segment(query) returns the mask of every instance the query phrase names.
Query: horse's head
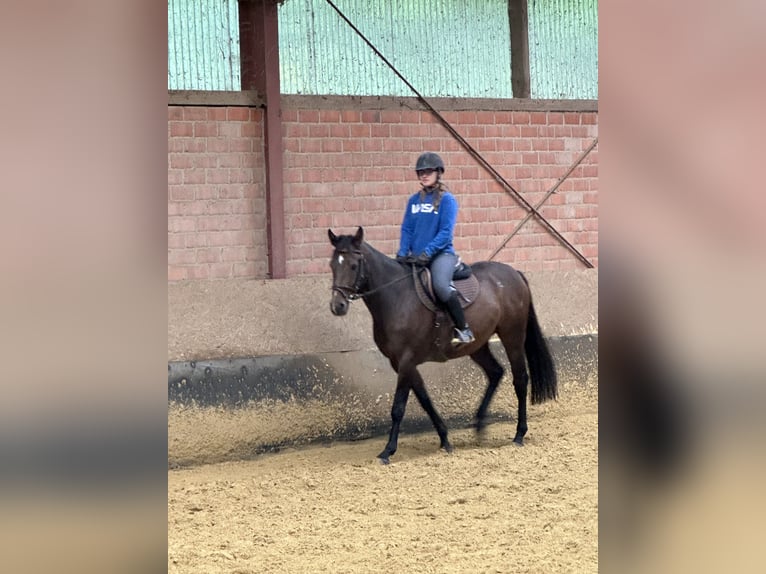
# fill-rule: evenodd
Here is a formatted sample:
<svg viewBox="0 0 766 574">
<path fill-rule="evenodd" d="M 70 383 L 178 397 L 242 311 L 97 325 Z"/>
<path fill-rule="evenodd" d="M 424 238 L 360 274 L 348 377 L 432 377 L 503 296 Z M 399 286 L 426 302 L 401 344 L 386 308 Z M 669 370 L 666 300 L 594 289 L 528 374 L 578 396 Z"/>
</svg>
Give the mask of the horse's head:
<svg viewBox="0 0 766 574">
<path fill-rule="evenodd" d="M 330 307 L 333 314 L 339 316 L 345 315 L 348 311 L 351 300 L 355 299 L 362 288 L 365 280 L 364 271 L 364 259 L 361 249 L 363 241 L 363 230 L 360 226 L 355 235 L 343 235 L 337 236 L 328 228 L 328 235 L 334 250 L 330 263 L 333 276 L 332 293 Z"/>
</svg>

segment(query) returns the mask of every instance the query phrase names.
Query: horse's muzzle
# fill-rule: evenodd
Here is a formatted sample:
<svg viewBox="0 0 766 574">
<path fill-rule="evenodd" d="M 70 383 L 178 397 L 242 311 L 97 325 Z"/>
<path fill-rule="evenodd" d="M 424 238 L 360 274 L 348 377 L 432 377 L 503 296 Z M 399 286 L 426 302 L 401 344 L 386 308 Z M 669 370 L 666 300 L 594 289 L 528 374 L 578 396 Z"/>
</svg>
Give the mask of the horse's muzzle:
<svg viewBox="0 0 766 574">
<path fill-rule="evenodd" d="M 336 292 L 337 293 L 333 293 L 330 304 L 330 308 L 332 313 L 337 316 L 341 316 L 345 315 L 348 311 L 350 305 L 348 300 L 341 294 Z"/>
</svg>

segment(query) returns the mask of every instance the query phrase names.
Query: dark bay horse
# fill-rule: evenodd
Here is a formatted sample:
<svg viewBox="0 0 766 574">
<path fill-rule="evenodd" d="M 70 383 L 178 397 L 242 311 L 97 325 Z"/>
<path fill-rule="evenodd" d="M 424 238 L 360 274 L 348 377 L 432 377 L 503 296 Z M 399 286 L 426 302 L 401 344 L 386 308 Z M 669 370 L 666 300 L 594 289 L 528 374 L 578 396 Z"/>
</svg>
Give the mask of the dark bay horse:
<svg viewBox="0 0 766 574">
<path fill-rule="evenodd" d="M 511 366 L 514 388 L 518 401 L 518 419 L 514 442 L 520 446 L 527 431 L 527 383 L 531 381 L 531 403 L 535 404 L 557 397 L 557 380 L 554 363 L 537 320 L 526 278 L 520 272 L 505 264 L 494 262 L 477 262 L 471 267 L 480 284 L 480 293 L 476 301 L 464 310 L 475 337 L 475 342 L 454 347 L 450 343 L 453 325 L 449 319 L 436 326 L 433 313 L 421 303 L 415 290 L 411 268 L 383 254 L 364 241 L 363 230 L 360 226 L 354 235 L 336 235 L 329 229 L 328 234 L 334 250 L 330 264 L 333 276 L 331 312 L 339 317 L 347 313 L 352 300 L 361 297 L 372 315 L 374 341 L 398 376 L 391 413 L 392 423 L 388 443 L 378 456 L 385 465 L 397 449 L 399 430 L 411 390 L 430 418 L 441 441 L 440 447 L 452 452 L 445 423 L 434 407 L 416 366 L 429 361 L 442 362 L 467 355 L 482 368 L 488 379 L 488 385 L 476 415 L 476 429 L 481 434 L 485 427 L 488 407 L 505 371 L 491 353 L 488 340 L 496 332 L 505 349 Z"/>
</svg>

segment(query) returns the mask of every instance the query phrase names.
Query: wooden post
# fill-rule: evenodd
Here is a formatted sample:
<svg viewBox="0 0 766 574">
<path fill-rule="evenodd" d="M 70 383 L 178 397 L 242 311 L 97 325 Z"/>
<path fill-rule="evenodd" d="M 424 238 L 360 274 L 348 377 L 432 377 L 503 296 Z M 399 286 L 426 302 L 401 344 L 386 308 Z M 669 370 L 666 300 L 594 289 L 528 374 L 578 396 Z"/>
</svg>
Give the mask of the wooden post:
<svg viewBox="0 0 766 574">
<path fill-rule="evenodd" d="M 514 98 L 531 98 L 529 61 L 528 14 L 528 0 L 508 0 L 508 10 L 510 23 L 512 91 Z"/>
<path fill-rule="evenodd" d="M 284 212 L 282 124 L 281 124 L 278 16 L 276 0 L 239 0 L 240 26 L 241 74 L 243 90 L 256 90 L 265 103 L 264 132 L 264 146 L 266 182 L 268 265 L 271 278 L 286 278 L 286 256 Z"/>
</svg>

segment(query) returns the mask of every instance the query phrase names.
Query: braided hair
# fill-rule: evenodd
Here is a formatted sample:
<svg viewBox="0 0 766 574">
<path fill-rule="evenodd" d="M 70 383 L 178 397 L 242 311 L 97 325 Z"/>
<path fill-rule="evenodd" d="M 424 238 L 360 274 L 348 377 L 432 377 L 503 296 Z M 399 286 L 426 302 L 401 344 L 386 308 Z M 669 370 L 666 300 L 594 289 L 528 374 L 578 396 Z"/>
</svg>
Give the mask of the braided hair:
<svg viewBox="0 0 766 574">
<path fill-rule="evenodd" d="M 434 212 L 438 212 L 438 210 L 442 195 L 443 192 L 448 191 L 448 189 L 443 182 L 439 178 L 434 186 L 427 188 L 421 186 L 420 195 L 420 202 L 422 203 L 425 199 L 426 194 L 432 191 L 434 195 L 433 198 L 433 204 Z"/>
</svg>

